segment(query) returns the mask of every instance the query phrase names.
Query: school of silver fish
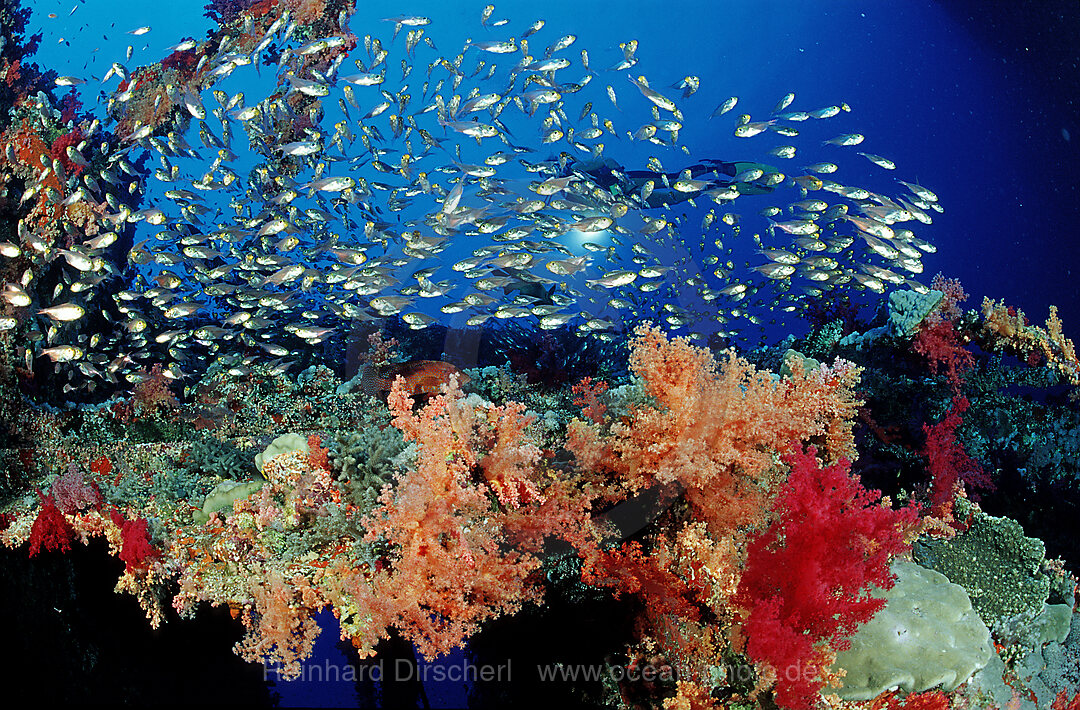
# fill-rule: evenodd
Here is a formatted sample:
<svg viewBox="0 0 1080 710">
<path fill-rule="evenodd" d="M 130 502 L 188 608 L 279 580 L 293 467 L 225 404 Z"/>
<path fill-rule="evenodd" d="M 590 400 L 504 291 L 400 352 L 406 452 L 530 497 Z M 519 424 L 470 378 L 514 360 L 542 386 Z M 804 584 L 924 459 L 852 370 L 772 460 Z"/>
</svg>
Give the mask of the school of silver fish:
<svg viewBox="0 0 1080 710">
<path fill-rule="evenodd" d="M 715 129 L 739 101 L 735 96 L 703 108 L 698 76 L 653 81 L 639 72 L 636 39 L 619 44 L 611 66 L 595 67 L 572 33 L 542 40 L 547 23 L 538 19 L 515 33 L 486 6 L 478 30 L 491 34 L 441 51 L 430 35 L 432 19 L 416 16 L 387 17 L 386 37 L 370 31 L 350 53 L 338 52 L 326 71 L 311 69 L 307 58 L 345 46 L 344 35 L 297 39 L 297 23 L 286 14 L 273 23 L 250 55 L 230 52 L 226 41 L 201 71 L 202 92 L 171 88 L 185 115 L 181 126 L 164 132 L 137 125 L 108 156 L 108 168 L 73 179 L 73 197 L 108 204 L 100 233 L 66 249 L 45 246 L 20 223 L 21 243 L 0 243 L 0 258 L 32 249 L 35 260 L 60 263 L 66 275 L 47 307 L 39 307 L 25 357 L 48 357 L 71 389 L 95 390 L 104 381 L 139 381 L 141 368 L 159 361 L 170 378 L 186 378 L 215 363 L 240 376 L 259 363 L 283 373 L 295 364 L 297 351 L 348 333 L 353 322 L 397 316 L 417 330 L 439 322 L 477 328 L 490 319 L 528 319 L 543 329 L 575 328 L 580 334 L 604 338 L 645 317 L 701 339 L 713 331 L 735 339 L 744 323 L 802 309 L 808 301 L 839 287 L 883 292 L 893 285 L 920 289 L 921 257 L 935 248 L 908 229 L 941 211 L 937 196 L 922 185 L 898 180 L 900 194 L 888 196 L 839 179 L 842 154 L 862 144 L 865 136 L 850 132 L 824 142 L 838 161 L 798 164 L 799 124 L 848 114 L 847 104 L 795 111 L 790 92 L 765 117 L 739 116 L 728 130 L 784 169 L 760 163 L 732 177 L 716 171 L 693 175 L 684 166 L 699 163 L 679 138 L 693 114 Z M 104 254 L 127 224 L 138 234 L 127 258 L 138 276 L 113 294 L 119 314 L 111 331 L 81 333 L 87 294 L 117 282 Z M 640 168 L 656 175 L 635 187 L 619 157 L 644 150 L 654 152 Z M 15 308 L 31 308 L 26 280 L 5 284 L 2 297 Z M 117 86 L 103 96 L 110 116 L 118 115 L 131 93 Z M 115 195 L 142 189 L 144 208 L 131 211 Z M 732 252 L 750 240 L 757 260 L 737 265 Z M 118 61 L 98 81 L 104 85 L 132 74 Z M 612 189 L 609 176 L 582 168 L 607 159 L 616 185 L 636 190 Z M 862 151 L 858 154 L 885 171 L 896 167 L 890 159 Z M 133 165 L 145 154 L 156 168 L 144 177 Z M 269 51 L 276 76 L 255 76 Z M 85 161 L 83 144 L 66 149 L 72 162 Z M 289 99 L 302 94 L 309 108 L 298 114 Z M 86 78 L 57 78 L 59 86 L 78 86 Z M 244 91 L 222 89 L 243 77 Z M 786 144 L 760 148 L 767 136 Z M 187 39 L 172 51 L 197 47 Z"/>
</svg>

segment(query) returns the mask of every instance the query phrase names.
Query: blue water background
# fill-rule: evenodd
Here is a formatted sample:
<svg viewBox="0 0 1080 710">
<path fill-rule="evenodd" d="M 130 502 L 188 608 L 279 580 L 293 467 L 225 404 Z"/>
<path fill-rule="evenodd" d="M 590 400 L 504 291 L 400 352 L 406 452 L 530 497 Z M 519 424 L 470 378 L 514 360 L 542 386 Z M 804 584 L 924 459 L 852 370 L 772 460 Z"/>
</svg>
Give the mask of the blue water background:
<svg viewBox="0 0 1080 710">
<path fill-rule="evenodd" d="M 567 32 L 579 36 L 568 57 L 588 47 L 594 69 L 610 66 L 621 57 L 617 43 L 638 38 L 640 64 L 631 71 L 648 76 L 655 87 L 665 87 L 690 73 L 701 77 L 702 90 L 680 104 L 687 118 L 683 139 L 696 158 L 766 158 L 764 151 L 784 141 L 777 136 L 747 140 L 731 137 L 731 120 L 705 118 L 728 95 L 740 96 L 739 111 L 763 118 L 781 96 L 794 90 L 797 109 L 811 109 L 846 101 L 853 112 L 811 127 L 801 123 L 799 164 L 843 157 L 839 178 L 896 195 L 892 176 L 917 181 L 938 193 L 945 210 L 929 228 L 915 224 L 915 233 L 939 246 L 939 253 L 925 257 L 924 283 L 937 270 L 964 282 L 976 307 L 984 294 L 1023 308 L 1034 322 L 1042 322 L 1051 303 L 1059 305 L 1068 334 L 1080 320 L 1080 301 L 1072 264 L 1080 206 L 1077 196 L 1077 56 L 1069 41 L 1080 23 L 1075 3 L 1041 3 L 1038 9 L 1007 8 L 1005 3 L 929 2 L 922 0 L 887 0 L 871 3 L 764 2 L 732 3 L 556 2 L 542 4 L 499 2 L 491 19 L 510 18 L 508 26 L 492 29 L 479 26 L 480 3 L 362 3 L 350 25 L 359 36 L 371 32 L 388 42 L 392 26 L 379 19 L 395 14 L 423 14 L 434 18 L 429 30 L 443 55 L 451 56 L 464 37 L 502 39 L 517 35 L 537 17 L 549 24 L 531 39 L 533 55 Z M 45 33 L 37 60 L 63 74 L 101 76 L 130 43 L 136 52 L 128 67 L 164 56 L 164 48 L 185 36 L 201 37 L 210 25 L 195 3 L 79 2 L 35 3 L 33 23 Z M 868 164 L 849 149 L 817 148 L 808 130 L 826 137 L 855 130 L 868 136 L 861 149 L 893 159 L 898 167 L 894 174 Z M 602 72 L 596 83 L 613 83 L 624 105 L 640 98 L 621 74 Z M 608 140 L 609 150 L 627 164 L 653 146 L 631 148 L 624 139 Z M 144 24 L 154 28 L 138 38 L 123 33 Z M 601 116 L 616 114 L 603 100 L 593 102 Z M 700 213 L 688 219 L 687 240 L 692 238 Z M 82 95 L 98 89 L 92 81 Z"/>
</svg>

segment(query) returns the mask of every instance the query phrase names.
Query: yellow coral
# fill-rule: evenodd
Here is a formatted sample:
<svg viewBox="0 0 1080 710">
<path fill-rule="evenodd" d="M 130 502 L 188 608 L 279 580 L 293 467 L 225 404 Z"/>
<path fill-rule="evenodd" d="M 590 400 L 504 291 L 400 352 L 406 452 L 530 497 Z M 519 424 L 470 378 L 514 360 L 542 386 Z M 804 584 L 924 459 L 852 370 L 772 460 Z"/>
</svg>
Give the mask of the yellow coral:
<svg viewBox="0 0 1080 710">
<path fill-rule="evenodd" d="M 1062 324 L 1056 306 L 1051 305 L 1045 328 L 1027 325 L 1024 313 L 1019 309 L 1011 309 L 1003 303 L 984 297 L 982 308 L 983 319 L 982 332 L 987 346 L 990 350 L 1009 352 L 1025 358 L 1030 362 L 1039 355 L 1045 357 L 1047 366 L 1059 372 L 1073 385 L 1080 385 L 1080 366 L 1072 339 L 1064 337 Z"/>
</svg>

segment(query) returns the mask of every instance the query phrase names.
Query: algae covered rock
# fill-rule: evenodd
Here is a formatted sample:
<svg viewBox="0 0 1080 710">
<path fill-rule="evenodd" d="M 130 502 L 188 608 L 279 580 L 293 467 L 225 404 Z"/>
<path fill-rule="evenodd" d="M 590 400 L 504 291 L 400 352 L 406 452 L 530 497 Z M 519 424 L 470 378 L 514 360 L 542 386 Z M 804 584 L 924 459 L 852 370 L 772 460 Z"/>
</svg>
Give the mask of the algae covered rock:
<svg viewBox="0 0 1080 710">
<path fill-rule="evenodd" d="M 851 648 L 837 654 L 834 669 L 842 668 L 846 671 L 841 688 L 836 691 L 842 699 L 850 701 L 868 700 L 890 689 L 898 688 L 906 692 L 919 692 L 940 686 L 947 692 L 953 690 L 991 660 L 993 649 L 988 628 L 975 612 L 964 589 L 948 581 L 944 575 L 906 560 L 896 560 L 891 568 L 898 581 L 891 590 L 876 590 L 872 594 L 887 601 L 885 607 L 851 637 Z"/>
<path fill-rule="evenodd" d="M 1019 523 L 1009 518 L 990 516 L 977 510 L 971 517 L 969 528 L 949 540 L 921 538 L 914 546 L 913 556 L 918 563 L 942 573 L 951 581 L 964 587 L 971 599 L 973 606 L 985 622 L 990 626 L 1016 615 L 1026 613 L 1035 616 L 1041 613 L 1049 597 L 1051 580 L 1042 570 L 1046 547 L 1041 540 L 1025 536 Z M 961 499 L 957 501 L 957 514 L 962 517 L 970 504 Z"/>
</svg>

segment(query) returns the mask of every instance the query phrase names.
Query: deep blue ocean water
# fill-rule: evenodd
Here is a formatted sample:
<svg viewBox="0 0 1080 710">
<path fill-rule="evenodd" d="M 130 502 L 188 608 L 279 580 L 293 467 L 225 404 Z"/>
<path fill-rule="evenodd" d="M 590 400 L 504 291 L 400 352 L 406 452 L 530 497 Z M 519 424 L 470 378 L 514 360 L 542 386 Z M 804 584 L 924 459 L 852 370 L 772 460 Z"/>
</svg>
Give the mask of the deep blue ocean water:
<svg viewBox="0 0 1080 710">
<path fill-rule="evenodd" d="M 961 280 L 970 295 L 969 308 L 988 296 L 1022 308 L 1033 322 L 1042 323 L 1051 304 L 1059 306 L 1066 334 L 1075 337 L 1080 327 L 1080 290 L 1072 261 L 1080 254 L 1077 150 L 1080 140 L 1076 102 L 1080 94 L 1080 63 L 1074 39 L 1080 31 L 1080 11 L 1076 2 L 1025 3 L 912 0 L 858 2 L 596 2 L 552 0 L 543 3 L 499 2 L 491 19 L 510 18 L 506 31 L 479 27 L 482 2 L 364 2 L 349 23 L 355 34 L 376 33 L 388 40 L 391 26 L 380 19 L 397 13 L 431 16 L 430 35 L 441 48 L 458 46 L 464 38 L 495 39 L 519 32 L 537 17 L 548 21 L 538 47 L 568 32 L 579 36 L 575 48 L 588 48 L 596 69 L 619 60 L 618 42 L 640 41 L 638 70 L 662 88 L 689 74 L 701 77 L 701 91 L 680 104 L 688 118 L 683 140 L 696 158 L 740 159 L 760 157 L 767 145 L 733 138 L 729 120 L 706 120 L 718 103 L 732 94 L 740 97 L 739 111 L 765 115 L 786 92 L 796 92 L 795 107 L 809 109 L 847 101 L 853 111 L 822 131 L 827 135 L 857 130 L 868 137 L 862 148 L 895 161 L 897 177 L 921 183 L 938 194 L 945 211 L 916 233 L 938 246 L 937 254 L 925 256 L 924 284 L 935 271 Z M 211 26 L 197 2 L 67 1 L 26 3 L 34 10 L 30 31 L 44 33 L 35 61 L 64 75 L 102 75 L 112 61 L 123 61 L 128 43 L 135 49 L 128 67 L 160 59 L 168 46 L 187 36 L 202 37 Z M 275 683 L 286 704 L 355 704 L 353 684 L 300 684 Z M 425 688 L 432 706 L 453 706 L 465 701 L 461 683 L 435 683 Z M 891 175 L 849 154 L 844 161 L 867 175 L 864 185 L 895 192 Z M 336 658 L 334 630 L 327 628 L 313 664 Z M 808 147 L 804 161 L 825 160 L 836 154 L 802 140 Z M 643 160 L 646 153 L 623 142 L 621 158 Z M 607 80 L 629 99 L 633 90 L 622 78 Z M 96 82 L 83 86 L 84 102 L 92 109 Z M 124 34 L 144 24 L 153 28 L 143 36 Z M 799 326 L 782 322 L 775 327 L 778 334 Z"/>
<path fill-rule="evenodd" d="M 428 32 L 445 55 L 466 37 L 496 39 L 519 33 L 537 17 L 548 24 L 532 41 L 538 48 L 569 32 L 579 36 L 574 49 L 588 47 L 594 68 L 609 66 L 620 58 L 618 43 L 638 39 L 638 69 L 661 88 L 691 73 L 701 77 L 702 90 L 680 105 L 688 117 L 682 139 L 696 158 L 741 159 L 759 157 L 770 144 L 732 138 L 730 123 L 705 118 L 729 94 L 741 98 L 737 110 L 761 117 L 788 91 L 796 92 L 795 108 L 809 109 L 847 101 L 853 111 L 822 130 L 826 137 L 849 129 L 868 136 L 861 148 L 894 160 L 899 178 L 917 181 L 937 192 L 946 211 L 915 232 L 940 248 L 925 258 L 924 282 L 937 271 L 961 280 L 972 297 L 968 305 L 976 308 L 984 295 L 1021 307 L 1033 322 L 1042 323 L 1050 304 L 1058 304 L 1067 331 L 1080 320 L 1080 289 L 1072 272 L 1080 205 L 1077 196 L 1077 142 L 1080 138 L 1075 103 L 1080 83 L 1077 53 L 1071 42 L 1080 23 L 1080 12 L 1072 1 L 1026 4 L 915 0 L 828 3 L 767 1 L 750 3 L 679 2 L 671 5 L 641 2 L 498 3 L 491 19 L 509 18 L 506 28 L 481 28 L 479 18 L 483 3 L 363 3 L 350 23 L 357 36 L 370 32 L 389 40 L 391 25 L 379 20 L 397 13 L 431 16 Z M 161 58 L 165 48 L 186 36 L 201 37 L 212 26 L 197 3 L 87 2 L 35 2 L 32 25 L 45 34 L 36 61 L 63 74 L 100 76 L 133 45 L 131 66 Z M 846 169 L 866 171 L 862 184 L 894 195 L 898 190 L 890 174 L 845 154 Z M 810 153 L 810 141 L 798 139 L 809 150 L 795 162 L 836 158 L 836 148 Z M 630 84 L 614 83 L 625 103 L 634 98 Z M 636 155 L 623 139 L 619 157 L 629 165 Z M 124 33 L 144 24 L 153 29 L 140 37 Z M 83 96 L 98 89 L 92 81 L 83 87 Z"/>
</svg>

